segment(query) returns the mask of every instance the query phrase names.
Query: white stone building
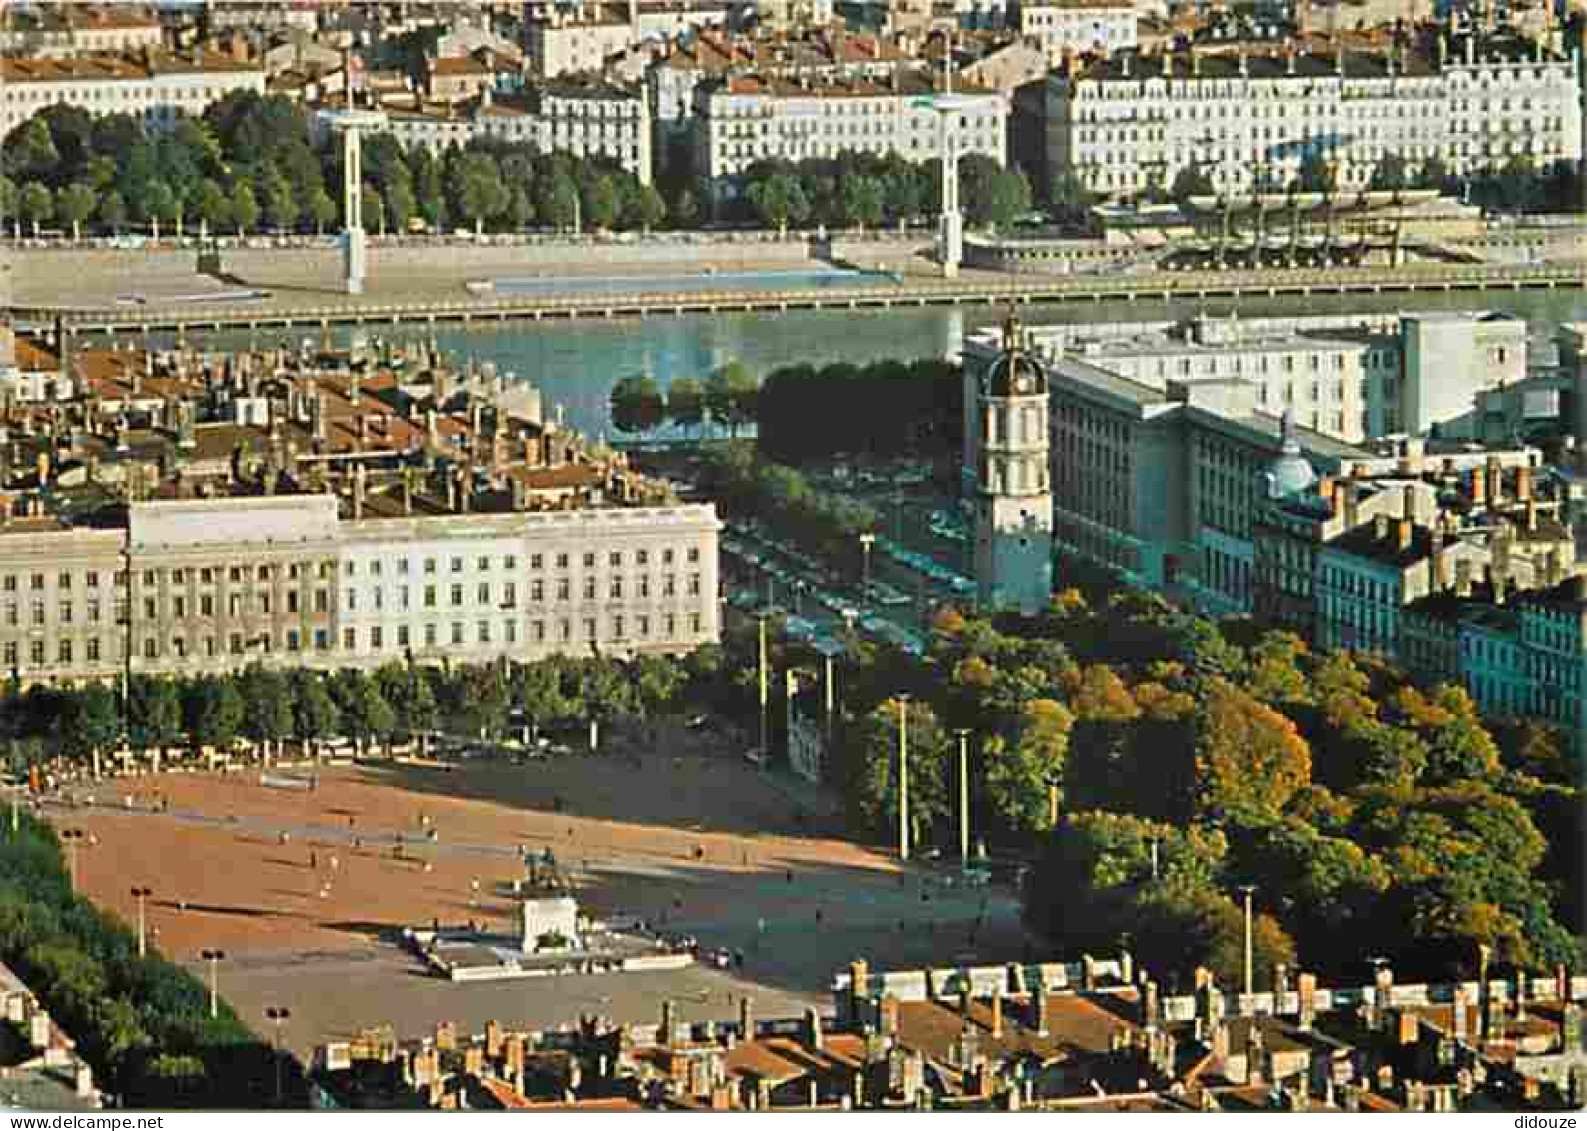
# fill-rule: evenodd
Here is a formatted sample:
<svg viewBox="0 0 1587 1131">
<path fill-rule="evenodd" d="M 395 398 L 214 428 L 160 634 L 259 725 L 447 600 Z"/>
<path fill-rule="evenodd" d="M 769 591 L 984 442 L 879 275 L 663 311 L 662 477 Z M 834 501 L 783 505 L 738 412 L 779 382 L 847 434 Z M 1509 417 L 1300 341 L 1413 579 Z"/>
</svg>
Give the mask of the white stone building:
<svg viewBox="0 0 1587 1131">
<path fill-rule="evenodd" d="M 409 659 L 432 663 L 647 651 L 685 651 L 718 638 L 717 518 L 711 506 L 604 507 L 551 512 L 340 518 L 335 495 L 138 502 L 125 529 L 75 529 L 39 513 L 0 513 L 0 666 L 24 681 L 118 676 L 123 671 L 197 674 L 262 662 L 322 668 L 369 667 Z"/>
<path fill-rule="evenodd" d="M 1072 170 L 1090 190 L 1112 197 L 1131 197 L 1154 187 L 1166 190 L 1187 167 L 1200 167 L 1219 190 L 1248 191 L 1259 184 L 1284 185 L 1294 181 L 1308 155 L 1327 161 L 1341 190 L 1363 189 L 1384 157 L 1398 154 L 1413 171 L 1434 157 L 1456 176 L 1501 165 L 1523 156 L 1539 167 L 1582 158 L 1581 60 L 1511 37 L 1462 36 L 1457 42 L 1427 30 L 1416 45 L 1379 50 L 1313 40 L 1301 43 L 1217 44 L 1148 55 L 1131 50 L 1069 66 L 1050 79 L 1047 95 L 1047 158 L 1050 173 Z"/>
<path fill-rule="evenodd" d="M 544 79 L 571 72 L 600 71 L 607 59 L 646 41 L 659 42 L 690 34 L 701 28 L 726 26 L 733 6 L 728 0 L 621 0 L 615 3 L 582 0 L 569 6 L 558 5 L 531 15 L 525 28 L 531 74 Z"/>
<path fill-rule="evenodd" d="M 163 39 L 163 31 L 157 15 L 150 9 L 134 4 L 108 4 L 42 3 L 29 5 L 7 5 L 4 20 L 0 20 L 0 53 L 26 57 L 72 57 L 85 55 L 160 49 Z"/>
<path fill-rule="evenodd" d="M 1037 348 L 1051 355 L 1065 354 L 1148 387 L 1164 391 L 1170 382 L 1240 381 L 1251 384 L 1255 409 L 1276 416 L 1289 412 L 1306 429 L 1350 444 L 1402 432 L 1421 436 L 1436 427 L 1443 436 L 1483 436 L 1482 419 L 1474 406 L 1484 392 L 1521 381 L 1528 371 L 1525 321 L 1503 314 L 1473 311 L 1273 319 L 1201 316 L 1179 323 L 1110 323 L 1044 327 L 1031 332 Z"/>
<path fill-rule="evenodd" d="M 702 84 L 695 91 L 695 109 L 699 119 L 697 164 L 719 197 L 732 194 L 734 178 L 756 162 L 775 159 L 794 161 L 855 151 L 881 155 L 896 154 L 914 163 L 940 157 L 943 125 L 930 97 L 940 90 L 940 77 L 929 73 L 895 71 L 891 80 L 852 79 L 827 82 L 806 78 L 785 78 L 743 75 Z M 965 101 L 955 116 L 956 151 L 962 157 L 978 152 L 1006 165 L 1008 98 L 997 92 L 955 89 L 955 97 Z"/>
<path fill-rule="evenodd" d="M 1049 60 L 1055 64 L 1067 53 L 1096 52 L 1106 54 L 1137 46 L 1137 12 L 1133 0 L 1056 0 L 1056 2 L 1022 3 L 1019 7 L 1019 30 L 1021 34 L 1039 41 Z"/>
<path fill-rule="evenodd" d="M 438 109 L 387 110 L 387 129 L 406 146 L 420 145 L 438 152 L 453 143 L 463 147 L 474 137 L 494 137 L 533 145 L 541 152 L 562 151 L 581 158 L 603 158 L 614 162 L 646 184 L 651 183 L 653 141 L 646 93 L 600 81 L 568 78 L 533 86 L 520 95 L 498 96 L 488 92 L 470 103 L 444 112 Z"/>
<path fill-rule="evenodd" d="M 0 137 L 49 106 L 64 102 L 94 115 L 122 113 L 141 118 L 146 126 L 156 129 L 171 127 L 180 115 L 199 116 L 211 104 L 240 89 L 264 94 L 266 73 L 260 64 L 206 51 L 185 54 L 149 52 L 58 57 L 0 58 Z"/>
</svg>

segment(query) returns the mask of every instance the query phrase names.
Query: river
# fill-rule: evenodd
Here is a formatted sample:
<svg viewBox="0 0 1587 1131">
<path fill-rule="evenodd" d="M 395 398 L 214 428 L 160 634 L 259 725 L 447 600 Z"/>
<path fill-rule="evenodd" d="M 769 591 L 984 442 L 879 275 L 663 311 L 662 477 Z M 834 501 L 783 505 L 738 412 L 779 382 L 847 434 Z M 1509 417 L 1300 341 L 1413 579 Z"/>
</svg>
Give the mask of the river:
<svg viewBox="0 0 1587 1131">
<path fill-rule="evenodd" d="M 623 377 L 643 373 L 665 388 L 677 377 L 702 377 L 729 360 L 739 360 L 759 375 L 793 363 L 865 362 L 885 358 L 910 359 L 956 352 L 964 335 L 1000 320 L 1003 311 L 986 306 L 883 311 L 801 312 L 506 324 L 438 329 L 435 336 L 443 348 L 462 356 L 490 362 L 540 387 L 548 412 L 561 405 L 568 425 L 592 435 L 610 432 L 608 401 L 612 385 Z M 1587 293 L 1560 291 L 1472 293 L 1217 300 L 1199 304 L 1153 302 L 1068 304 L 1024 307 L 1020 313 L 1028 324 L 1059 324 L 1110 320 L 1144 321 L 1234 310 L 1245 316 L 1408 310 L 1494 309 L 1526 317 L 1535 336 L 1547 336 L 1559 322 L 1587 320 Z M 402 328 L 379 331 L 397 341 L 419 336 L 423 331 Z M 217 339 L 232 345 L 247 341 L 246 336 L 229 333 Z"/>
</svg>

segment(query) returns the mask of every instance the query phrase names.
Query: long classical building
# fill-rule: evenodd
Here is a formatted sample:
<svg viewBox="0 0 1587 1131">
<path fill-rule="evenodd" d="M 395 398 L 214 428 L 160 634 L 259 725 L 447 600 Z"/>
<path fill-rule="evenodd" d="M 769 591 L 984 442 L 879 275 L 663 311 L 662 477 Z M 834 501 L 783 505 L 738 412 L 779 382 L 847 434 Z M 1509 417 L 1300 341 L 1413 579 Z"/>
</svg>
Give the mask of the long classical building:
<svg viewBox="0 0 1587 1131">
<path fill-rule="evenodd" d="M 943 125 L 929 99 L 941 90 L 941 76 L 927 71 L 898 69 L 882 80 L 857 76 L 831 81 L 803 76 L 736 75 L 697 85 L 693 98 L 699 122 L 697 166 L 719 196 L 732 194 L 736 177 L 757 161 L 832 158 L 844 152 L 898 155 L 915 163 L 940 156 Z M 1004 165 L 1007 160 L 1008 97 L 998 92 L 955 89 L 954 135 L 959 156 L 981 153 Z"/>
<path fill-rule="evenodd" d="M 7 395 L 9 421 L 0 448 L 0 666 L 25 683 L 146 672 L 205 672 L 252 663 L 328 667 L 606 653 L 686 650 L 719 637 L 717 519 L 712 506 L 682 503 L 616 456 L 540 419 L 538 397 L 491 374 L 454 375 L 432 350 L 388 367 L 372 359 L 284 354 L 219 359 L 179 351 L 158 356 L 94 350 L 63 356 L 24 347 L 17 368 L 50 368 L 47 404 Z"/>
<path fill-rule="evenodd" d="M 245 89 L 264 94 L 266 76 L 260 64 L 211 51 L 168 53 L 145 48 L 136 52 L 0 58 L 0 137 L 49 106 L 63 103 L 95 115 L 121 113 L 139 117 L 149 128 L 168 128 L 181 115 L 196 116 L 231 92 Z"/>
<path fill-rule="evenodd" d="M 569 75 L 553 81 L 532 84 L 519 94 L 497 95 L 487 87 L 474 99 L 458 105 L 386 109 L 386 127 L 404 146 L 422 146 L 438 152 L 453 144 L 464 146 L 477 137 L 532 144 L 541 152 L 566 152 L 582 159 L 599 158 L 614 162 L 646 184 L 652 182 L 653 142 L 648 104 L 644 90 L 631 89 L 593 77 Z"/>
<path fill-rule="evenodd" d="M 1362 190 L 1383 158 L 1396 154 L 1414 171 L 1433 158 L 1455 175 L 1496 167 L 1522 156 L 1538 167 L 1582 159 L 1581 56 L 1511 34 L 1464 33 L 1454 38 L 1435 28 L 1421 28 L 1405 43 L 1385 47 L 1344 39 L 1201 44 L 1151 54 L 1130 50 L 1066 64 L 1049 79 L 1046 104 L 1048 174 L 1073 173 L 1091 190 L 1115 198 L 1170 188 L 1183 169 L 1200 168 L 1219 191 L 1246 191 L 1264 185 L 1282 187 L 1295 181 L 1308 156 L 1327 162 L 1340 190 Z"/>
</svg>

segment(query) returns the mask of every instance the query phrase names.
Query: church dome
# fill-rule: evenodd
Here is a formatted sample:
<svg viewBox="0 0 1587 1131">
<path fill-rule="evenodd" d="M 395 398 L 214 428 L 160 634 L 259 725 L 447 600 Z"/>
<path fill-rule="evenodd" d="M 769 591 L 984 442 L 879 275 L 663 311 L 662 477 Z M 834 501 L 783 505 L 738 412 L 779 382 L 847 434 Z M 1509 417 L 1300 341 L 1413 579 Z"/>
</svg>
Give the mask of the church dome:
<svg viewBox="0 0 1587 1131">
<path fill-rule="evenodd" d="M 1003 325 L 1003 351 L 988 368 L 985 380 L 985 394 L 990 397 L 1001 397 L 1043 395 L 1047 393 L 1047 377 L 1044 367 L 1029 349 L 1017 317 L 1011 313 Z"/>
<path fill-rule="evenodd" d="M 1282 440 L 1280 454 L 1269 466 L 1264 475 L 1267 484 L 1268 496 L 1274 499 L 1286 498 L 1311 489 L 1318 481 L 1316 471 L 1302 453 L 1296 434 L 1292 415 L 1287 409 L 1282 421 Z"/>
</svg>

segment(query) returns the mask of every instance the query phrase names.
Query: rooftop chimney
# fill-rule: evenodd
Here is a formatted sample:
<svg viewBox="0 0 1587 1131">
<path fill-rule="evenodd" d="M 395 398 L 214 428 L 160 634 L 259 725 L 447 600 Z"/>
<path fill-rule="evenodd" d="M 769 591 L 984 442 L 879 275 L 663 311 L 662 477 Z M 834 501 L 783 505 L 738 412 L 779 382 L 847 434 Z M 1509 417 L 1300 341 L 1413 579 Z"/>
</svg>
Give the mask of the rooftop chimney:
<svg viewBox="0 0 1587 1131">
<path fill-rule="evenodd" d="M 1522 465 L 1516 471 L 1516 493 L 1518 501 L 1525 503 L 1533 500 L 1533 473 L 1530 465 Z"/>
<path fill-rule="evenodd" d="M 755 1039 L 756 1029 L 752 997 L 745 995 L 739 1000 L 739 1026 L 742 1039 L 747 1041 Z"/>
<path fill-rule="evenodd" d="M 818 1010 L 813 1007 L 807 1007 L 805 1011 L 805 1038 L 810 1049 L 814 1051 L 821 1051 L 824 1047 L 824 1040 L 822 1023 Z"/>
<path fill-rule="evenodd" d="M 1472 570 L 1473 564 L 1471 558 L 1459 558 L 1455 563 L 1455 593 L 1458 597 L 1467 598 L 1471 597 L 1472 583 Z"/>
<path fill-rule="evenodd" d="M 1409 550 L 1412 542 L 1414 526 L 1413 520 L 1409 518 L 1402 518 L 1397 521 L 1396 528 L 1396 540 L 1397 548 L 1403 552 Z"/>
<path fill-rule="evenodd" d="M 1374 538 L 1378 541 L 1383 541 L 1387 539 L 1390 533 L 1389 524 L 1389 515 L 1380 513 L 1374 516 Z"/>
<path fill-rule="evenodd" d="M 995 1039 L 1000 1039 L 1003 1034 L 1003 996 L 1001 987 L 995 987 L 992 993 L 990 1006 L 991 1010 L 991 1036 Z"/>
<path fill-rule="evenodd" d="M 1472 471 L 1471 496 L 1474 506 L 1481 508 L 1486 505 L 1486 479 L 1483 469 L 1477 468 Z"/>
<path fill-rule="evenodd" d="M 1490 457 L 1487 463 L 1488 485 L 1488 497 L 1489 505 L 1496 508 L 1502 504 L 1504 499 L 1503 476 L 1502 465 L 1498 457 Z"/>
<path fill-rule="evenodd" d="M 674 1005 L 671 999 L 663 999 L 661 1006 L 661 1013 L 659 1043 L 668 1048 L 673 1047 L 674 1023 Z"/>
</svg>

